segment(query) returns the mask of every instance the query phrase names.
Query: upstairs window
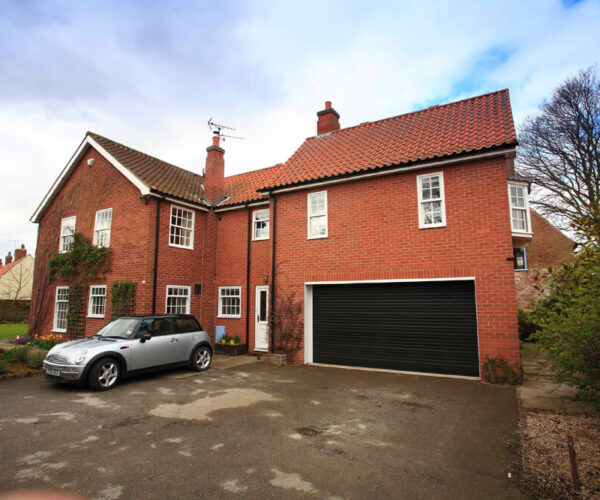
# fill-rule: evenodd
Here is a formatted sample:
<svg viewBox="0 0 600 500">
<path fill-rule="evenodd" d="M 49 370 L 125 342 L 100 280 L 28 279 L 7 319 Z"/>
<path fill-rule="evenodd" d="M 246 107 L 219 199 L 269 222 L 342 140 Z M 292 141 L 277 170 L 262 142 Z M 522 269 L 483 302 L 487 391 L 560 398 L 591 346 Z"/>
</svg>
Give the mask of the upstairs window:
<svg viewBox="0 0 600 500">
<path fill-rule="evenodd" d="M 112 221 L 112 207 L 107 209 L 96 211 L 93 244 L 99 247 L 110 247 L 110 236 Z"/>
<path fill-rule="evenodd" d="M 269 239 L 269 209 L 263 209 L 261 210 L 255 210 L 253 213 L 253 240 L 265 240 Z"/>
<path fill-rule="evenodd" d="M 73 242 L 73 234 L 75 233 L 76 223 L 76 215 L 71 217 L 63 218 L 61 222 L 61 229 L 59 247 L 59 252 L 64 253 L 69 251 Z"/>
<path fill-rule="evenodd" d="M 190 314 L 190 293 L 191 287 L 187 286 L 167 286 L 166 303 L 166 308 L 165 312 L 168 314 Z"/>
<path fill-rule="evenodd" d="M 193 249 L 194 229 L 194 211 L 173 205 L 171 206 L 170 237 L 169 242 L 170 246 Z"/>
<path fill-rule="evenodd" d="M 88 310 L 88 317 L 95 318 L 104 318 L 105 314 L 106 294 L 106 285 L 95 285 L 90 287 L 90 292 Z"/>
<path fill-rule="evenodd" d="M 511 226 L 513 232 L 519 232 L 530 233 L 530 228 L 527 194 L 527 186 L 518 184 L 508 184 L 510 204 L 511 216 Z"/>
<path fill-rule="evenodd" d="M 53 331 L 58 332 L 67 332 L 67 321 L 69 297 L 69 287 L 62 286 L 56 288 L 55 305 L 53 327 Z"/>
<path fill-rule="evenodd" d="M 442 227 L 446 225 L 443 173 L 439 172 L 431 174 L 417 176 L 417 182 L 419 209 L 419 228 Z"/>
<path fill-rule="evenodd" d="M 308 194 L 308 239 L 322 238 L 326 238 L 328 234 L 327 205 L 327 191 L 322 191 Z"/>
<path fill-rule="evenodd" d="M 241 318 L 241 287 L 219 287 L 219 312 L 218 317 L 225 318 Z"/>
</svg>

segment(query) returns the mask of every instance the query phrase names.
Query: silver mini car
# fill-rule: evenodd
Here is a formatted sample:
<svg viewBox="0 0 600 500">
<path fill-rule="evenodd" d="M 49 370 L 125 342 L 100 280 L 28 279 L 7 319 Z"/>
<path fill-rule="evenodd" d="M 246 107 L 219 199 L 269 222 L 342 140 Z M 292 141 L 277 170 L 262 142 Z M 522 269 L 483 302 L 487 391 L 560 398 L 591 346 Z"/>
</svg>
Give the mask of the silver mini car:
<svg viewBox="0 0 600 500">
<path fill-rule="evenodd" d="M 203 371 L 209 368 L 213 353 L 208 335 L 192 315 L 161 315 L 157 316 L 121 317 L 108 323 L 95 335 L 91 337 L 58 344 L 49 351 L 44 363 L 44 372 L 47 379 L 59 383 L 87 383 L 96 390 L 108 390 L 115 386 L 121 378 L 144 372 L 186 365 L 197 371 Z"/>
</svg>

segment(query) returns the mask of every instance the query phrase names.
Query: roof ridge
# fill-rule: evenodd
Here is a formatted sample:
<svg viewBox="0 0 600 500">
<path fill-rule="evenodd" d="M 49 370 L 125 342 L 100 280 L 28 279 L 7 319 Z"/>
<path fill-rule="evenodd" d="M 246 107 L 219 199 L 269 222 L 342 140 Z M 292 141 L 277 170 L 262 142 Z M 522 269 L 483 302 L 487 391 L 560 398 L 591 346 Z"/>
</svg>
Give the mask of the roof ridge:
<svg viewBox="0 0 600 500">
<path fill-rule="evenodd" d="M 187 173 L 201 177 L 201 175 L 184 168 L 178 166 L 166 161 L 156 157 L 148 154 L 136 149 L 106 137 L 91 131 L 87 131 L 86 136 L 98 137 L 105 140 L 109 141 L 116 145 L 124 148 L 128 150 L 142 155 L 153 160 L 155 160 L 175 168 L 183 171 Z"/>
<path fill-rule="evenodd" d="M 476 100 L 496 94 L 505 93 L 503 92 L 509 93 L 509 88 L 504 88 L 498 90 L 454 101 L 441 104 L 436 104 L 422 109 L 411 111 L 372 121 L 366 121 L 359 124 L 353 125 L 347 127 L 332 131 L 326 134 L 311 136 L 308 137 L 304 140 L 308 140 L 328 136 L 367 125 L 380 123 L 381 122 L 387 121 L 401 117 L 425 112 L 435 108 L 442 108 L 452 106 L 463 102 Z"/>
</svg>

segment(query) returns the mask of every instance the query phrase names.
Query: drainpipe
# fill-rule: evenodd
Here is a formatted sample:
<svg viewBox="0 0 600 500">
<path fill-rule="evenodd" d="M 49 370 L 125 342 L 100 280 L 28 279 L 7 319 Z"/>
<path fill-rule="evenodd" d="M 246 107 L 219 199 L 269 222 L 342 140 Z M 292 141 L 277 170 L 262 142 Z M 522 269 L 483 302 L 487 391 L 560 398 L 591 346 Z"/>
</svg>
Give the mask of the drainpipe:
<svg viewBox="0 0 600 500">
<path fill-rule="evenodd" d="M 274 353 L 274 334 L 275 290 L 275 265 L 276 221 L 276 198 L 270 191 L 269 195 L 273 201 L 273 206 L 271 218 L 272 232 L 272 252 L 271 275 L 271 291 L 270 295 L 271 299 L 270 308 L 271 312 L 270 317 L 270 347 L 269 352 Z"/>
<path fill-rule="evenodd" d="M 251 211 L 250 207 L 246 203 L 247 215 L 247 242 L 246 283 L 246 339 L 247 349 L 249 349 L 249 318 L 250 288 L 250 262 L 251 240 Z"/>
<path fill-rule="evenodd" d="M 159 236 L 160 210 L 160 205 L 164 198 L 164 197 L 157 199 L 156 213 L 155 230 L 155 241 L 154 256 L 153 279 L 152 306 L 152 314 L 156 314 L 156 297 L 157 285 L 158 263 Z"/>
</svg>

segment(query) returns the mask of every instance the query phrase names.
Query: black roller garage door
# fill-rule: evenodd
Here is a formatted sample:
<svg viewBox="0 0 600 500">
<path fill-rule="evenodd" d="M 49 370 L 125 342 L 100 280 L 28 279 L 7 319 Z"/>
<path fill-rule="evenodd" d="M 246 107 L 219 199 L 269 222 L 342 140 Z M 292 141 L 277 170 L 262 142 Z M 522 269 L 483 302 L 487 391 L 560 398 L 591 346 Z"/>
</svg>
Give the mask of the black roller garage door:
<svg viewBox="0 0 600 500">
<path fill-rule="evenodd" d="M 429 282 L 386 283 L 341 285 L 313 285 L 313 362 L 322 363 L 412 371 L 473 376 L 479 376 L 476 306 L 473 281 L 435 281 Z"/>
</svg>

